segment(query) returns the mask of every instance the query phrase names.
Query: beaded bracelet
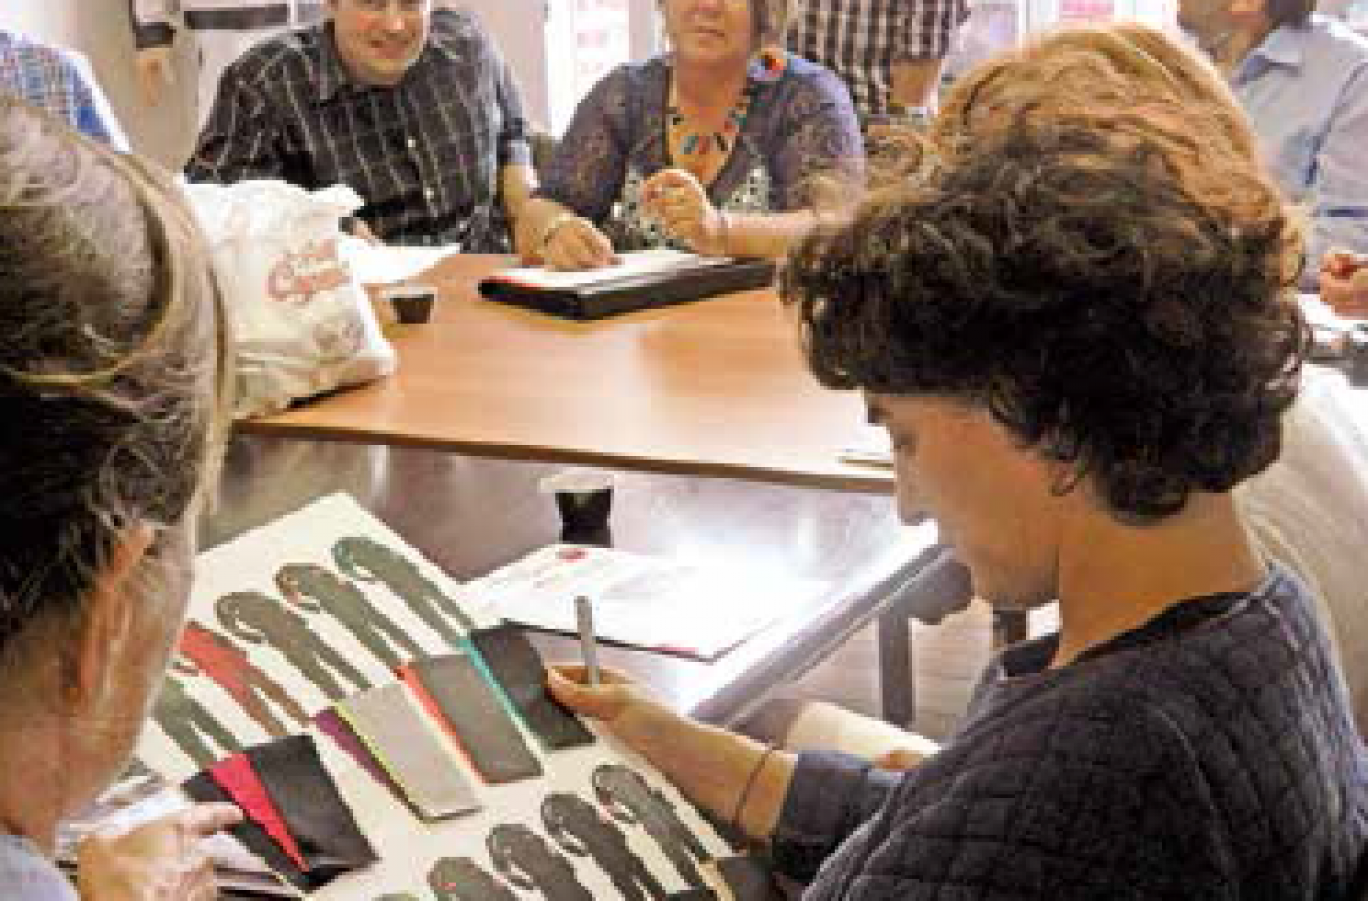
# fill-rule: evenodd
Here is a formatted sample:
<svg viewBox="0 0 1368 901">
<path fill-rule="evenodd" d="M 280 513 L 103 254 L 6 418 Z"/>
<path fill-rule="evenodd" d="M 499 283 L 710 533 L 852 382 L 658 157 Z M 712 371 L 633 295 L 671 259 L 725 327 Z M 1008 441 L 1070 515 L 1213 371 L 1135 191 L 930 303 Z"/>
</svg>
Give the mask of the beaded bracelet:
<svg viewBox="0 0 1368 901">
<path fill-rule="evenodd" d="M 744 811 L 746 803 L 755 784 L 768 759 L 776 749 L 776 745 L 771 742 L 766 745 L 750 772 L 744 784 L 731 818 L 731 825 L 740 832 L 744 832 L 741 823 L 741 817 Z"/>
</svg>

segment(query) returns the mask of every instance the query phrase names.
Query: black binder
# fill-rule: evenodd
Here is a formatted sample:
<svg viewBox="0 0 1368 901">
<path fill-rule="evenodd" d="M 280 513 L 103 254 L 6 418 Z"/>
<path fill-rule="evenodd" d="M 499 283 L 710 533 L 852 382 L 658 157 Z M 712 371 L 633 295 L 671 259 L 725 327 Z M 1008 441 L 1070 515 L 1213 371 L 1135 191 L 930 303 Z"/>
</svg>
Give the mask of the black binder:
<svg viewBox="0 0 1368 901">
<path fill-rule="evenodd" d="M 594 320 L 624 313 L 688 302 L 739 291 L 768 287 L 773 282 L 775 267 L 771 260 L 735 260 L 723 262 L 713 261 L 655 272 L 617 277 L 573 288 L 548 289 L 529 286 L 496 276 L 484 279 L 479 285 L 480 294 L 491 300 L 515 305 L 573 320 Z"/>
</svg>

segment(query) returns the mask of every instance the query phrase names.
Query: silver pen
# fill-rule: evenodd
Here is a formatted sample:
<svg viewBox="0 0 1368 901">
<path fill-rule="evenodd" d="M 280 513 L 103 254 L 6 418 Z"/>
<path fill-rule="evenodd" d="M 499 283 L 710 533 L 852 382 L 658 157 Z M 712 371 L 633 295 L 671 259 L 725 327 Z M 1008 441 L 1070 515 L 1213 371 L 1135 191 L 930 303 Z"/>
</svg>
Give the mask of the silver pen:
<svg viewBox="0 0 1368 901">
<path fill-rule="evenodd" d="M 577 596 L 574 600 L 577 626 L 587 678 L 587 685 L 597 688 L 600 684 L 600 675 L 597 658 L 597 645 L 593 623 L 591 602 L 587 596 Z"/>
</svg>

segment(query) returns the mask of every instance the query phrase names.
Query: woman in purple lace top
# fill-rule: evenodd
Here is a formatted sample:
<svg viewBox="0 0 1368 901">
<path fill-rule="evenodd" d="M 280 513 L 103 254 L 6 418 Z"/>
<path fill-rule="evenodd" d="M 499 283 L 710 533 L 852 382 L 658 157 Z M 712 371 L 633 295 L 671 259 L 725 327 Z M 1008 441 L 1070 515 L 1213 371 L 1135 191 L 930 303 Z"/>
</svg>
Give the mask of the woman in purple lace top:
<svg viewBox="0 0 1368 901">
<path fill-rule="evenodd" d="M 780 50 L 763 49 L 783 35 L 790 0 L 661 0 L 672 52 L 640 64 L 623 64 L 599 82 L 580 104 L 524 221 L 520 244 L 529 260 L 564 269 L 594 268 L 612 262 L 615 252 L 667 245 L 711 255 L 776 256 L 814 224 L 818 210 L 848 202 L 862 178 L 863 151 L 857 118 L 845 86 L 831 71 Z"/>
</svg>

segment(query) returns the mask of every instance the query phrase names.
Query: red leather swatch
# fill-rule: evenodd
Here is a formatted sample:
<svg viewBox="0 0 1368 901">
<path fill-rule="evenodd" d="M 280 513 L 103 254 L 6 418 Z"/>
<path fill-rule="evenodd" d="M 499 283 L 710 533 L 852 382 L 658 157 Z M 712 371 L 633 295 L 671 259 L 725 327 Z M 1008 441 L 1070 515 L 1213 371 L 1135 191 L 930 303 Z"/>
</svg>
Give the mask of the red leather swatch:
<svg viewBox="0 0 1368 901">
<path fill-rule="evenodd" d="M 241 753 L 232 755 L 207 770 L 215 782 L 226 791 L 251 819 L 259 824 L 279 845 L 300 870 L 306 871 L 310 869 L 276 805 L 260 781 L 248 758 Z"/>
</svg>

